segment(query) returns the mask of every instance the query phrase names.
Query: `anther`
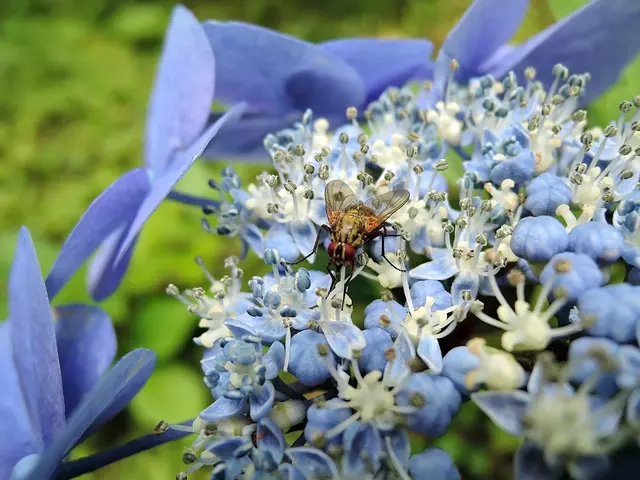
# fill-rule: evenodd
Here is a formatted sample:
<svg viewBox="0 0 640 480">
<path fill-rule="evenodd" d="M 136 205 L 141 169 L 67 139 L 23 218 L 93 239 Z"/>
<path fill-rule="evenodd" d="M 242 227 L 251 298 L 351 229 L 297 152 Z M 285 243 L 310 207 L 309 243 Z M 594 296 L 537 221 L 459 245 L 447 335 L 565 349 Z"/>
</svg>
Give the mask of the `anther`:
<svg viewBox="0 0 640 480">
<path fill-rule="evenodd" d="M 169 428 L 169 426 L 167 422 L 163 420 L 161 420 L 156 426 L 153 431 L 153 434 L 161 434 L 166 432 Z"/>
<path fill-rule="evenodd" d="M 535 79 L 536 75 L 536 69 L 533 67 L 527 67 L 526 69 L 525 67 L 524 74 L 525 78 L 530 81 Z"/>
<path fill-rule="evenodd" d="M 619 148 L 618 153 L 623 156 L 629 155 L 633 150 L 633 148 L 628 144 L 624 144 Z"/>
<path fill-rule="evenodd" d="M 448 161 L 445 159 L 441 159 L 436 162 L 435 167 L 436 171 L 444 171 L 448 169 L 449 165 Z"/>
<path fill-rule="evenodd" d="M 583 122 L 586 118 L 588 113 L 584 110 L 578 110 L 572 114 L 572 120 L 577 123 Z"/>
<path fill-rule="evenodd" d="M 353 120 L 357 118 L 357 114 L 358 114 L 356 107 L 350 106 L 352 107 L 348 107 L 346 111 L 346 115 L 348 120 Z"/>
<path fill-rule="evenodd" d="M 182 459 L 182 460 L 185 465 L 193 464 L 192 463 L 196 462 L 197 458 L 196 454 L 194 450 L 190 448 L 187 448 L 183 454 Z"/>
<path fill-rule="evenodd" d="M 567 67 L 560 63 L 557 64 L 553 66 L 552 72 L 553 76 L 561 80 L 566 80 L 569 74 Z"/>
<path fill-rule="evenodd" d="M 617 127 L 616 127 L 613 125 L 608 125 L 608 126 L 604 128 L 604 135 L 609 138 L 614 136 L 617 135 L 618 131 Z"/>
<path fill-rule="evenodd" d="M 339 136 L 339 140 L 341 144 L 345 145 L 349 142 L 349 138 L 347 134 L 343 132 Z"/>
<path fill-rule="evenodd" d="M 571 271 L 572 265 L 570 261 L 565 259 L 561 259 L 561 260 L 556 261 L 554 265 L 554 269 L 557 273 L 561 274 L 570 272 Z"/>
</svg>

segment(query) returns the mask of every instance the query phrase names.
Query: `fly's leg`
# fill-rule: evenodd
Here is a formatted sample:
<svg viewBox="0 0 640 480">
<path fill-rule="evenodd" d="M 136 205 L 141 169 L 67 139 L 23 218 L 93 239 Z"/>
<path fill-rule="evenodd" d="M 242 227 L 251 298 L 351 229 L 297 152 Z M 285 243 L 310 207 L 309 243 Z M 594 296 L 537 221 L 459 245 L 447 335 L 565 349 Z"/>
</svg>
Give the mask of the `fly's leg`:
<svg viewBox="0 0 640 480">
<path fill-rule="evenodd" d="M 385 252 L 385 248 L 384 239 L 387 234 L 386 226 L 382 226 L 383 233 L 378 235 L 381 237 L 381 249 L 382 253 L 380 258 L 384 258 L 388 264 L 397 270 L 404 273 L 406 270 L 399 268 L 392 263 L 386 256 Z M 399 234 L 397 235 L 390 235 L 393 236 L 400 236 Z"/>
<path fill-rule="evenodd" d="M 332 264 L 328 263 L 326 267 L 326 271 L 327 271 L 331 278 L 331 284 L 329 290 L 327 291 L 327 295 L 334 289 L 337 279 L 334 273 L 331 268 L 330 268 Z"/>
<path fill-rule="evenodd" d="M 343 297 L 342 302 L 341 309 L 343 311 L 346 298 L 347 287 L 349 284 L 352 278 L 355 267 L 355 263 L 353 263 L 352 266 L 351 271 L 349 275 L 345 280 L 343 288 Z"/>
<path fill-rule="evenodd" d="M 321 237 L 322 231 L 325 230 L 330 234 L 331 230 L 329 226 L 325 224 L 323 224 L 320 229 L 316 238 L 316 240 L 313 248 L 311 252 L 304 257 L 296 261 L 292 262 L 288 262 L 289 265 L 295 265 L 300 263 L 304 261 L 314 254 L 315 254 L 318 248 L 320 239 Z"/>
</svg>

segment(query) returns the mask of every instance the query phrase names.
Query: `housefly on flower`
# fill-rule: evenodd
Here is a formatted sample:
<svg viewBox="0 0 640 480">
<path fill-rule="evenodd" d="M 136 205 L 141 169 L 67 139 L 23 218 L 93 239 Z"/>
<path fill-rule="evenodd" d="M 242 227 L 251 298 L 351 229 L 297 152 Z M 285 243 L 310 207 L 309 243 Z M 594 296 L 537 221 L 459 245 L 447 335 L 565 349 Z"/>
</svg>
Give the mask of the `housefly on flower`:
<svg viewBox="0 0 640 480">
<path fill-rule="evenodd" d="M 325 192 L 326 213 L 329 225 L 325 224 L 320 227 L 329 232 L 331 240 L 327 250 L 330 261 L 327 268 L 332 278 L 332 284 L 329 291 L 335 286 L 336 276 L 330 267 L 344 267 L 349 266 L 351 270 L 349 277 L 346 281 L 344 294 L 346 295 L 346 287 L 355 269 L 356 255 L 357 249 L 363 246 L 371 240 L 380 236 L 382 240 L 382 256 L 392 267 L 399 269 L 385 257 L 384 244 L 384 237 L 386 233 L 385 222 L 409 200 L 410 195 L 408 191 L 404 189 L 393 190 L 380 195 L 375 195 L 363 202 L 358 199 L 350 187 L 344 182 L 340 180 L 332 180 L 326 185 Z M 321 230 L 316 240 L 313 250 L 306 256 L 294 263 L 299 263 L 316 253 L 321 235 Z"/>
</svg>

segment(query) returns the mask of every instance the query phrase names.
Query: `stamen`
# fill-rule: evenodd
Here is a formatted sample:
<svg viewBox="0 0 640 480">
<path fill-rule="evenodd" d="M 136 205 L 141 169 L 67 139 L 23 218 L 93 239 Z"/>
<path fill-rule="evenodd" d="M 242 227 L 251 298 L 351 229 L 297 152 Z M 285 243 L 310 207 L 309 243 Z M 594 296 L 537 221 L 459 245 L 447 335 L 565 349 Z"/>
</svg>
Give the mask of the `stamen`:
<svg viewBox="0 0 640 480">
<path fill-rule="evenodd" d="M 391 442 L 391 438 L 388 436 L 386 436 L 385 441 L 386 446 L 389 457 L 398 475 L 400 476 L 401 480 L 411 480 L 411 478 L 405 470 L 397 456 L 394 451 Z"/>
</svg>

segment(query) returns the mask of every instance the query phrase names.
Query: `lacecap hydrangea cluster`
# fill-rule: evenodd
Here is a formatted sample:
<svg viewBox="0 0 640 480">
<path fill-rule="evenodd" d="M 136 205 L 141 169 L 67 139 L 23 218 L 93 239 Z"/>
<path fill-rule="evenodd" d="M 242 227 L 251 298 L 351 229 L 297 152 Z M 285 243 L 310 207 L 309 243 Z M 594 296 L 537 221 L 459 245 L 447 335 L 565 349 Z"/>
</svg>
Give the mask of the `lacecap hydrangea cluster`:
<svg viewBox="0 0 640 480">
<path fill-rule="evenodd" d="M 462 478 L 450 455 L 440 448 L 425 448 L 447 432 L 464 402 L 473 401 L 501 430 L 522 440 L 513 462 L 516 480 L 581 480 L 638 478 L 640 455 L 640 96 L 623 101 L 609 125 L 594 126 L 583 107 L 611 86 L 640 49 L 638 0 L 593 0 L 520 45 L 507 45 L 529 9 L 529 0 L 474 0 L 435 54 L 427 39 L 345 38 L 314 44 L 252 24 L 199 20 L 183 5 L 173 9 L 149 103 L 142 165 L 121 175 L 90 204 L 66 239 L 45 278 L 27 228 L 21 228 L 8 283 L 9 320 L 0 324 L 0 479 L 37 480 L 77 477 L 161 444 L 187 437 L 179 480 L 202 468 L 212 480 L 454 480 Z M 90 297 L 98 303 L 117 292 L 147 221 L 165 199 L 203 208 L 202 227 L 243 247 L 241 255 L 225 258 L 226 275 L 215 279 L 202 258 L 196 259 L 209 283 L 207 288 L 169 285 L 166 290 L 199 319 L 204 383 L 213 396 L 211 405 L 180 425 L 161 421 L 153 433 L 83 458 L 69 458 L 74 448 L 125 408 L 151 375 L 157 356 L 144 347 L 131 351 L 109 369 L 116 353 L 116 334 L 108 315 L 97 305 L 57 305 L 56 296 L 92 255 L 87 281 Z M 271 159 L 271 166 L 247 186 L 230 166 L 209 183 L 213 196 L 205 198 L 176 190 L 177 183 L 199 159 Z M 242 271 L 250 257 L 263 259 L 267 275 L 247 278 Z"/>
<path fill-rule="evenodd" d="M 593 128 L 578 105 L 590 75 L 574 74 L 558 63 L 553 69 L 554 83 L 543 89 L 531 67 L 520 80 L 512 72 L 499 80 L 488 75 L 460 84 L 450 74 L 443 97 L 436 101 L 429 81 L 419 88 L 389 88 L 362 112 L 348 108 L 345 123 L 332 131 L 327 120 L 307 111 L 298 122 L 263 139 L 273 165 L 245 187 L 232 167 L 223 170 L 221 178 L 209 182 L 217 202 L 205 208 L 204 227 L 217 234 L 241 239 L 245 254 L 262 257 L 270 272 L 262 277 L 244 278 L 240 258 L 227 258 L 228 275 L 211 281 L 210 289 L 167 290 L 200 318 L 204 381 L 214 400 L 189 428 L 198 435 L 185 454 L 186 474 L 209 465 L 213 479 L 433 478 L 451 480 L 461 477 L 447 452 L 433 447 L 420 452 L 410 450 L 409 433 L 435 438 L 444 435 L 463 402 L 471 400 L 502 430 L 525 439 L 515 458 L 517 478 L 596 478 L 608 470 L 612 453 L 640 438 L 640 286 L 640 202 L 640 96 L 620 104 L 620 116 L 603 128 Z M 386 258 L 382 258 L 380 237 L 359 248 L 355 268 L 329 266 L 321 252 L 331 240 L 325 208 L 325 185 L 336 178 L 347 184 L 360 201 L 396 189 L 407 189 L 411 198 L 387 221 Z M 352 289 L 360 282 L 379 287 L 380 297 L 367 305 L 363 315 L 354 315 Z M 319 234 L 320 247 L 306 268 L 292 264 L 312 252 Z M 467 338 L 455 334 L 470 323 L 488 325 L 490 329 L 466 328 Z M 445 352 L 440 343 L 448 337 L 462 340 Z M 486 339 L 467 335 L 475 329 L 487 332 Z M 460 67 L 455 60 L 450 65 L 452 74 Z"/>
</svg>

